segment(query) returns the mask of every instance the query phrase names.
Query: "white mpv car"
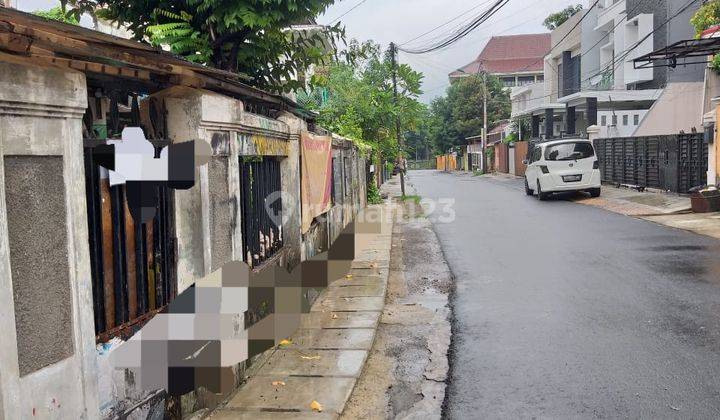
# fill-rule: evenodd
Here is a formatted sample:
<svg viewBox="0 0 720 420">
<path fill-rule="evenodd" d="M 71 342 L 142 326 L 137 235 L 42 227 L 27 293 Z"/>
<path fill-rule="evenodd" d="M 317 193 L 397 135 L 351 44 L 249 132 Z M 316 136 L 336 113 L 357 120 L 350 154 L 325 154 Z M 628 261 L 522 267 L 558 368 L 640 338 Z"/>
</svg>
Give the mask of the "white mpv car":
<svg viewBox="0 0 720 420">
<path fill-rule="evenodd" d="M 598 163 L 592 143 L 588 140 L 578 139 L 564 139 L 544 142 L 536 144 L 530 153 L 525 174 L 525 191 L 528 196 L 535 194 L 541 200 L 547 199 L 550 194 L 555 192 L 584 191 L 589 192 L 592 197 L 599 197 L 601 193 L 601 176 Z"/>
</svg>

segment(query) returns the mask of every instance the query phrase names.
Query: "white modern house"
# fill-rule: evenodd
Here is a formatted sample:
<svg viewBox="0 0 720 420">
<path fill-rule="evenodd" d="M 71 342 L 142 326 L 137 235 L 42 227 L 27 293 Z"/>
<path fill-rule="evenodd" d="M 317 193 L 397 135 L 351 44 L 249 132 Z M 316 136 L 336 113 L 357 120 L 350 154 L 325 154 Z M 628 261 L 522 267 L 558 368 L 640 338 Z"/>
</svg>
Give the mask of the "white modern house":
<svg viewBox="0 0 720 420">
<path fill-rule="evenodd" d="M 693 38 L 689 19 L 701 4 L 701 0 L 663 26 L 667 17 L 675 15 L 688 1 L 672 0 L 658 0 L 650 2 L 641 0 L 602 0 L 594 8 L 579 12 L 552 33 L 552 49 L 545 58 L 545 81 L 542 88 L 536 84 L 515 88 L 511 93 L 513 118 L 524 116 L 532 118 L 532 137 L 556 137 L 566 135 L 586 135 L 588 126 L 597 125 L 600 137 L 624 137 L 640 135 L 669 134 L 695 128 L 699 111 L 694 104 L 678 112 L 672 112 L 674 105 L 696 94 L 702 96 L 703 74 L 696 69 L 680 66 L 676 68 L 635 68 L 634 59 L 682 39 Z M 551 128 L 545 122 L 551 118 L 553 123 Z"/>
</svg>

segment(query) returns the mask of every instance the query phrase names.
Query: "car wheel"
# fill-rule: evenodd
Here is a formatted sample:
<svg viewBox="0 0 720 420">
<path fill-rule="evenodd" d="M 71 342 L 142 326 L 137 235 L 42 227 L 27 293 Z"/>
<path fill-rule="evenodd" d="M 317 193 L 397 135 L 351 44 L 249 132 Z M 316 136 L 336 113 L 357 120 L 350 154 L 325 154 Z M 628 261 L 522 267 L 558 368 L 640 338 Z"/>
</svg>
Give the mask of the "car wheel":
<svg viewBox="0 0 720 420">
<path fill-rule="evenodd" d="M 525 178 L 524 183 L 525 188 L 525 192 L 527 196 L 532 196 L 534 193 L 529 187 L 527 180 L 527 178 Z"/>
<path fill-rule="evenodd" d="M 537 182 L 537 197 L 540 201 L 544 201 L 547 200 L 548 196 L 548 193 L 543 192 L 541 188 L 539 180 Z"/>
<path fill-rule="evenodd" d="M 600 197 L 601 193 L 601 188 L 594 188 L 588 191 L 590 192 L 591 197 L 595 198 Z"/>
</svg>

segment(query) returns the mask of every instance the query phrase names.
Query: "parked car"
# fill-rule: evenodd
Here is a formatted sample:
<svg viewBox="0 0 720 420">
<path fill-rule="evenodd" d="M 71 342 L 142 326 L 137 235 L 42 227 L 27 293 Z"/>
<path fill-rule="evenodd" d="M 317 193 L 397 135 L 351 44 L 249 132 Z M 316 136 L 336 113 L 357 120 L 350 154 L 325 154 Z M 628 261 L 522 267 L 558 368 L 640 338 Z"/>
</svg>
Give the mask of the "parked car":
<svg viewBox="0 0 720 420">
<path fill-rule="evenodd" d="M 525 162 L 527 166 L 525 174 L 525 191 L 528 196 L 535 194 L 541 200 L 547 199 L 550 194 L 558 192 L 584 191 L 590 193 L 592 197 L 599 197 L 601 193 L 601 175 L 599 169 L 599 164 L 592 144 L 589 140 L 581 139 L 564 139 L 537 143 L 531 148 L 528 158 Z"/>
</svg>

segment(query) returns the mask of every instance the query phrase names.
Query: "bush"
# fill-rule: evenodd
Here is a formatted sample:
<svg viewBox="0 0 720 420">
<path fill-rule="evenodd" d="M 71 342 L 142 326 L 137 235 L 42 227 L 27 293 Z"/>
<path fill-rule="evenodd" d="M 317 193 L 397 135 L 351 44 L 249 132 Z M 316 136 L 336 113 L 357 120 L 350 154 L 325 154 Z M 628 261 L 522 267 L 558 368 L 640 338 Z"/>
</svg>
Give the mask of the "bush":
<svg viewBox="0 0 720 420">
<path fill-rule="evenodd" d="M 382 199 L 379 192 L 378 187 L 374 181 L 367 184 L 367 200 L 368 204 L 382 204 Z"/>
</svg>

